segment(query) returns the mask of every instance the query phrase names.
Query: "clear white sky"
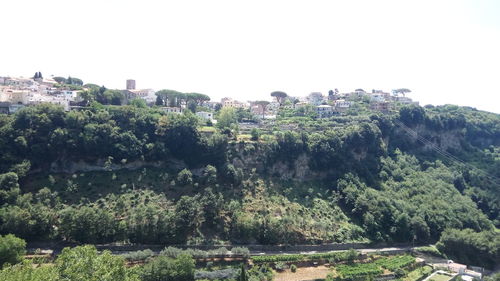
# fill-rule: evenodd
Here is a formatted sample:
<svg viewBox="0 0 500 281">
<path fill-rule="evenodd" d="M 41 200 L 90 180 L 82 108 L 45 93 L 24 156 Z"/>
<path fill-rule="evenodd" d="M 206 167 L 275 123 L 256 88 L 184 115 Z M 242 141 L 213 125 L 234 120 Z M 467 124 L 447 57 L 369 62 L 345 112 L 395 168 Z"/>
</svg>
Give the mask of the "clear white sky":
<svg viewBox="0 0 500 281">
<path fill-rule="evenodd" d="M 124 88 L 126 78 L 135 78 L 139 88 L 168 89 L 209 94 L 214 100 L 229 95 L 241 100 L 270 99 L 269 92 L 280 89 L 291 95 L 305 95 L 312 91 L 327 93 L 329 89 L 338 88 L 342 91 L 350 91 L 356 88 L 389 90 L 400 87 L 410 88 L 413 92 L 410 96 L 424 104 L 441 104 L 448 103 L 471 106 L 500 113 L 500 0 L 411 0 L 292 1 L 183 0 L 175 1 L 125 0 L 2 0 L 0 6 L 0 75 L 29 76 L 40 70 L 45 76 L 72 76 L 111 88 Z"/>
</svg>

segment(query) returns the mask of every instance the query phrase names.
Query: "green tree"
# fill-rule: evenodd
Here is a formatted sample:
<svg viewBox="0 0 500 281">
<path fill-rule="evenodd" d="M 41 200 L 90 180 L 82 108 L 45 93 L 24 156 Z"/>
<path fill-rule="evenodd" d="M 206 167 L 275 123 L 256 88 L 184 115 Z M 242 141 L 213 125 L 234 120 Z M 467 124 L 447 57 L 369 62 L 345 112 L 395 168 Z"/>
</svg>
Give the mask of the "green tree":
<svg viewBox="0 0 500 281">
<path fill-rule="evenodd" d="M 175 259 L 169 257 L 163 256 L 159 256 L 146 264 L 142 269 L 140 273 L 140 277 L 142 281 L 190 281 L 194 280 L 194 275 L 195 263 L 191 256 L 186 254 L 181 254 Z"/>
<path fill-rule="evenodd" d="M 99 254 L 94 246 L 80 246 L 73 248 L 65 248 L 56 260 L 55 264 L 58 274 L 62 280 L 74 280 L 97 281 L 127 281 L 131 279 L 127 275 L 124 258 L 119 256 L 112 255 L 110 251 L 105 251 L 101 254 Z"/>
<path fill-rule="evenodd" d="M 178 174 L 177 179 L 177 183 L 178 183 L 183 186 L 190 185 L 193 183 L 193 180 L 191 171 L 187 169 L 182 169 Z"/>
<path fill-rule="evenodd" d="M 256 101 L 253 103 L 259 107 L 262 114 L 262 118 L 266 117 L 265 116 L 266 110 L 267 112 L 267 106 L 271 103 L 268 101 L 260 100 L 262 101 Z"/>
<path fill-rule="evenodd" d="M 13 264 L 19 263 L 22 259 L 26 252 L 25 247 L 26 249 L 26 243 L 24 240 L 17 237 L 11 234 L 3 236 L 0 235 L 0 268 L 6 263 Z"/>
<path fill-rule="evenodd" d="M 147 108 L 147 104 L 146 104 L 145 100 L 138 98 L 134 98 L 136 99 L 133 99 L 129 101 L 129 105 L 139 108 Z"/>
<path fill-rule="evenodd" d="M 284 92 L 280 91 L 275 91 L 271 93 L 271 96 L 276 98 L 276 99 L 280 106 L 282 106 L 288 95 Z"/>
<path fill-rule="evenodd" d="M 240 270 L 240 274 L 238 278 L 238 281 L 248 281 L 248 278 L 245 266 L 243 265 L 245 264 L 241 264 Z"/>
<path fill-rule="evenodd" d="M 210 165 L 207 165 L 203 171 L 203 178 L 205 183 L 208 184 L 215 184 L 217 181 L 217 170 L 214 166 Z"/>
<path fill-rule="evenodd" d="M 221 131 L 228 130 L 237 130 L 238 125 L 238 121 L 236 112 L 235 108 L 225 107 L 220 110 L 220 111 L 217 118 L 217 125 L 216 125 Z"/>
<path fill-rule="evenodd" d="M 53 78 L 57 83 L 62 84 L 66 84 L 66 78 L 62 77 L 53 77 Z"/>
</svg>

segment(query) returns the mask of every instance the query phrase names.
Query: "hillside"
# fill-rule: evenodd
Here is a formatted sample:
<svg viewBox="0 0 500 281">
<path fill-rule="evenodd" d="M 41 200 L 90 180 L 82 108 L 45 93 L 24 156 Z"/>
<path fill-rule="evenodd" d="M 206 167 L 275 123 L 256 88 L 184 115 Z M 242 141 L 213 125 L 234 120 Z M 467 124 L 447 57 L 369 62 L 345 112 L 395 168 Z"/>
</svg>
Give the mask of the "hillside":
<svg viewBox="0 0 500 281">
<path fill-rule="evenodd" d="M 209 131 L 193 114 L 166 114 L 154 108 L 95 106 L 79 111 L 65 112 L 58 107 L 42 105 L 24 109 L 14 115 L 0 115 L 0 234 L 12 233 L 29 241 L 69 241 L 81 243 L 103 243 L 120 241 L 151 244 L 199 244 L 212 243 L 309 244 L 362 241 L 381 242 L 437 242 L 445 229 L 471 229 L 477 232 L 494 230 L 500 226 L 500 115 L 453 106 L 423 108 L 418 106 L 404 107 L 394 114 L 386 115 L 372 113 L 334 117 L 327 119 L 281 117 L 272 125 L 266 127 L 252 139 L 238 134 L 235 123 Z M 301 130 L 291 130 L 286 126 L 297 126 Z"/>
</svg>

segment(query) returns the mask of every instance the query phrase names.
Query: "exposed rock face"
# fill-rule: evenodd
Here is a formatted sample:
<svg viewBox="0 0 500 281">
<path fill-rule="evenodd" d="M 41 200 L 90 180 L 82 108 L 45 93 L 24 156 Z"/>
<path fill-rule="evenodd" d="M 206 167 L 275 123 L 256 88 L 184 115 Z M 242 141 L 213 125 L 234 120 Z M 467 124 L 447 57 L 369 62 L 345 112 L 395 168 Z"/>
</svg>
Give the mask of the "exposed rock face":
<svg viewBox="0 0 500 281">
<path fill-rule="evenodd" d="M 76 161 L 63 160 L 52 163 L 50 168 L 50 172 L 55 173 L 69 173 L 84 172 L 99 171 L 122 170 L 120 169 L 136 170 L 146 166 L 158 167 L 164 164 L 163 162 L 147 162 L 139 160 L 134 161 L 123 164 L 119 164 L 113 163 L 109 165 L 105 165 L 106 159 L 99 159 L 94 162 L 90 163 L 82 160 Z M 177 167 L 181 169 L 186 166 L 182 161 L 170 160 L 167 164 L 173 167 Z"/>
<path fill-rule="evenodd" d="M 442 150 L 455 149 L 461 149 L 462 147 L 461 141 L 465 140 L 464 133 L 462 130 L 456 130 L 442 131 L 436 132 L 429 129 L 423 125 L 420 125 L 414 128 L 414 132 L 416 132 L 416 135 L 410 135 L 404 132 L 403 130 L 397 129 L 399 135 L 408 137 L 415 143 L 419 143 L 416 147 L 420 147 L 426 151 L 433 150 L 435 145 Z M 426 141 L 428 141 L 431 143 L 425 143 L 418 140 L 418 137 L 422 138 Z M 387 141 L 390 142 L 390 140 Z"/>
</svg>

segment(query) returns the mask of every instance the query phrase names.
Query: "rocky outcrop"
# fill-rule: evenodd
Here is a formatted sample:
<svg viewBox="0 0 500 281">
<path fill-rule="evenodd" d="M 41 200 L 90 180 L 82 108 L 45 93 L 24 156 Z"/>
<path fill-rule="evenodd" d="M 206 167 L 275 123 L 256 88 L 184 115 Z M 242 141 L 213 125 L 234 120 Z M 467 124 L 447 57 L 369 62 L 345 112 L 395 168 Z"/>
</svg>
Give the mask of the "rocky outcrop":
<svg viewBox="0 0 500 281">
<path fill-rule="evenodd" d="M 167 165 L 176 169 L 181 169 L 186 167 L 185 163 L 181 161 L 175 160 L 170 160 L 167 162 L 160 161 L 154 162 L 147 162 L 139 160 L 129 162 L 125 163 L 113 163 L 106 165 L 106 159 L 99 159 L 92 162 L 88 162 L 81 160 L 77 161 L 65 160 L 60 160 L 51 164 L 50 169 L 50 173 L 67 173 L 69 174 L 79 172 L 106 171 L 122 170 L 123 169 L 132 170 L 136 170 L 147 166 L 152 167 L 159 167 L 163 165 Z"/>
</svg>

